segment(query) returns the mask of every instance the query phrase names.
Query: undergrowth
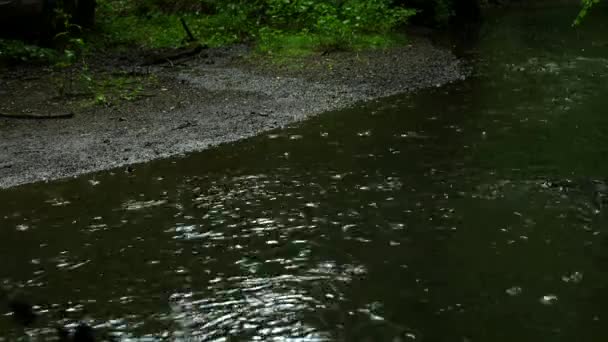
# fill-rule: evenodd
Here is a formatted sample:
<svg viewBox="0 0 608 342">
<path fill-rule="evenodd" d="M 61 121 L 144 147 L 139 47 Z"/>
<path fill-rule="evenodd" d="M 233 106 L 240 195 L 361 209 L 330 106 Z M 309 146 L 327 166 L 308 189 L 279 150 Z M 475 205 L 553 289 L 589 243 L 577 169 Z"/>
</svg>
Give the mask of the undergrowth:
<svg viewBox="0 0 608 342">
<path fill-rule="evenodd" d="M 387 47 L 399 41 L 393 32 L 415 14 L 415 10 L 393 5 L 391 0 L 189 0 L 97 0 L 97 28 L 85 33 L 71 31 L 69 38 L 82 38 L 85 43 L 80 50 L 87 51 L 119 47 L 150 49 L 179 47 L 184 45 L 186 36 L 181 20 L 185 21 L 197 40 L 210 47 L 223 46 L 243 42 L 253 44 L 259 53 L 297 55 L 308 54 L 315 51 L 343 50 Z M 64 57 L 64 44 L 56 42 L 62 40 L 55 37 L 48 48 L 18 41 L 0 40 L 0 60 L 56 63 Z"/>
<path fill-rule="evenodd" d="M 31 43 L 24 42 L 20 40 L 8 39 L 0 39 L 0 60 L 19 61 L 23 62 L 44 63 L 58 59 L 59 54 L 55 49 L 44 47 Z"/>
<path fill-rule="evenodd" d="M 98 17 L 99 29 L 103 36 L 103 43 L 117 45 L 133 44 L 146 48 L 178 47 L 184 43 L 185 34 L 180 19 L 184 19 L 194 36 L 203 43 L 211 47 L 227 45 L 242 42 L 253 43 L 260 53 L 296 55 L 308 54 L 315 51 L 363 49 L 391 46 L 399 41 L 393 33 L 398 26 L 405 24 L 410 17 L 415 14 L 414 10 L 392 5 L 392 0 L 274 0 L 192 1 L 189 7 L 178 1 L 183 6 L 176 6 L 165 0 L 141 0 L 128 2 L 124 0 L 99 0 Z"/>
</svg>

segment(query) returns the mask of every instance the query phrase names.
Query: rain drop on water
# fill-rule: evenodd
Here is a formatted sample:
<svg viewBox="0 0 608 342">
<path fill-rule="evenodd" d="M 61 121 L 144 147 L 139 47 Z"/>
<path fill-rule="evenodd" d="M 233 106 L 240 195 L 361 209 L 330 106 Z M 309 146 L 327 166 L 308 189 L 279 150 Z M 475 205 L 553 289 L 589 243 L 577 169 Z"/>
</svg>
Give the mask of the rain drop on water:
<svg viewBox="0 0 608 342">
<path fill-rule="evenodd" d="M 544 305 L 552 305 L 556 303 L 558 299 L 557 295 L 549 294 L 548 295 L 544 295 L 540 300 L 540 303 Z"/>
<path fill-rule="evenodd" d="M 583 274 L 580 272 L 576 271 L 571 274 L 562 276 L 561 280 L 567 283 L 579 283 L 581 282 L 583 278 Z"/>
<path fill-rule="evenodd" d="M 522 293 L 522 288 L 518 286 L 514 286 L 512 287 L 505 290 L 505 291 L 508 295 L 512 296 L 516 296 Z"/>
</svg>

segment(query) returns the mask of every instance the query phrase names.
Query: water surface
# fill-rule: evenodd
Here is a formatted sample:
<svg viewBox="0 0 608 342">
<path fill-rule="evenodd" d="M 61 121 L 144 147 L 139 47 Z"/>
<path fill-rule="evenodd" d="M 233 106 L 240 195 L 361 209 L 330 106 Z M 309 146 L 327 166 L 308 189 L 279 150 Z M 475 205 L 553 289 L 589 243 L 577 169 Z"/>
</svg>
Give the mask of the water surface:
<svg viewBox="0 0 608 342">
<path fill-rule="evenodd" d="M 608 62 L 607 17 L 598 10 L 583 29 L 576 31 L 569 27 L 575 8 L 520 10 L 490 17 L 479 34 L 479 40 L 465 49 L 474 69 L 472 78 L 450 86 L 382 100 L 322 116 L 300 125 L 186 157 L 134 166 L 135 171 L 120 169 L 47 184 L 34 184 L 0 192 L 0 280 L 6 287 L 18 287 L 39 307 L 41 322 L 25 331 L 14 326 L 8 315 L 0 317 L 0 341 L 51 340 L 55 323 L 71 327 L 82 318 L 90 321 L 99 331 L 125 341 L 219 341 L 226 340 L 337 341 L 605 341 L 608 316 L 608 241 L 605 229 L 608 164 Z"/>
</svg>

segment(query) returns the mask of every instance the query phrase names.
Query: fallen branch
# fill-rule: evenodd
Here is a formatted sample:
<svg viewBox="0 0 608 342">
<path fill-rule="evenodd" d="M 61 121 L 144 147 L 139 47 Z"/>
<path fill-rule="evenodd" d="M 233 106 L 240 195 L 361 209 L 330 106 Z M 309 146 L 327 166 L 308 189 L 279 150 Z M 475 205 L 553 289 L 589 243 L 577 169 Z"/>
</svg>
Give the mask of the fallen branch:
<svg viewBox="0 0 608 342">
<path fill-rule="evenodd" d="M 188 46 L 166 53 L 155 56 L 153 56 L 143 63 L 142 62 L 142 66 L 147 66 L 156 64 L 160 64 L 169 63 L 173 66 L 173 61 L 174 61 L 194 56 L 200 53 L 204 49 L 208 47 L 206 45 L 200 44 L 189 28 L 184 18 L 180 18 L 180 21 L 185 32 L 188 37 L 184 40 L 188 43 Z"/>
<path fill-rule="evenodd" d="M 198 39 L 195 38 L 187 25 L 187 24 L 184 18 L 182 18 L 184 17 L 180 18 L 181 23 L 188 37 L 188 42 L 194 42 Z"/>
<path fill-rule="evenodd" d="M 139 93 L 133 96 L 138 97 L 154 97 L 158 95 L 154 93 L 153 93 Z"/>
<path fill-rule="evenodd" d="M 155 56 L 153 56 L 143 63 L 142 62 L 142 66 L 147 66 L 151 65 L 168 63 L 172 63 L 172 61 L 179 60 L 183 58 L 192 57 L 200 53 L 206 46 L 199 44 L 195 44 L 194 46 L 180 49 L 163 54 Z"/>
<path fill-rule="evenodd" d="M 23 113 L 14 113 L 0 112 L 0 118 L 23 119 L 65 119 L 74 117 L 74 113 L 71 112 L 65 113 L 46 114 L 30 113 L 25 114 Z"/>
</svg>

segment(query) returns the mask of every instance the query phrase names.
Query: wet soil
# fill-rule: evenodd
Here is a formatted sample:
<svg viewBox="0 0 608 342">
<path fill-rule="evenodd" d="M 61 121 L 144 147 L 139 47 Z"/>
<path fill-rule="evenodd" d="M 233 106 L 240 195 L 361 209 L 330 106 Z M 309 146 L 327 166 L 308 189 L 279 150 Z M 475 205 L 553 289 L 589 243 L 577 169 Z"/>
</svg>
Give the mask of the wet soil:
<svg viewBox="0 0 608 342">
<path fill-rule="evenodd" d="M 75 176 L 80 174 L 119 167 L 199 150 L 253 136 L 261 132 L 285 126 L 324 112 L 352 106 L 358 103 L 423 88 L 440 86 L 466 77 L 462 65 L 450 51 L 434 46 L 426 39 L 416 37 L 409 45 L 393 49 L 364 52 L 342 52 L 314 56 L 279 65 L 259 57 L 252 57 L 249 48 L 245 46 L 205 50 L 193 58 L 168 62 L 161 65 L 141 66 L 148 56 L 140 54 L 100 54 L 88 62 L 93 73 L 136 76 L 141 88 L 129 101 L 112 101 L 94 105 L 82 100 L 92 94 L 75 92 L 62 97 L 55 80 L 64 75 L 47 68 L 0 68 L 0 112 L 16 114 L 60 115 L 75 114 L 65 119 L 34 120 L 0 117 L 0 188 Z"/>
</svg>

